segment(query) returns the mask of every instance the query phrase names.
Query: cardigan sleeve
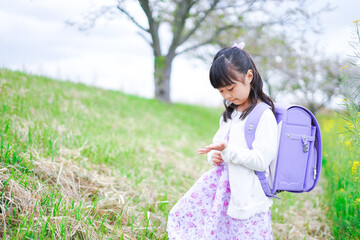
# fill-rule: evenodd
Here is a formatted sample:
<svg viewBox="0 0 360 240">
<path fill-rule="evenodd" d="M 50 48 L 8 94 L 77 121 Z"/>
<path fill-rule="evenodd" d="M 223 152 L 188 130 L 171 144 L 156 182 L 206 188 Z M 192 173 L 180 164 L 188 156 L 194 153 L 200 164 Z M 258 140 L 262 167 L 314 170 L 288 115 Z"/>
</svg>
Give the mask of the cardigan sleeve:
<svg viewBox="0 0 360 240">
<path fill-rule="evenodd" d="M 250 169 L 258 171 L 265 171 L 268 167 L 270 165 L 271 161 L 275 159 L 277 154 L 278 141 L 277 130 L 277 124 L 274 116 L 271 110 L 266 110 L 262 115 L 259 121 L 255 134 L 255 139 L 252 145 L 253 149 L 251 150 L 246 147 L 241 147 L 230 144 L 223 150 L 221 154 L 224 161 L 227 162 L 232 162 L 233 164 L 237 164 L 242 165 Z"/>
</svg>

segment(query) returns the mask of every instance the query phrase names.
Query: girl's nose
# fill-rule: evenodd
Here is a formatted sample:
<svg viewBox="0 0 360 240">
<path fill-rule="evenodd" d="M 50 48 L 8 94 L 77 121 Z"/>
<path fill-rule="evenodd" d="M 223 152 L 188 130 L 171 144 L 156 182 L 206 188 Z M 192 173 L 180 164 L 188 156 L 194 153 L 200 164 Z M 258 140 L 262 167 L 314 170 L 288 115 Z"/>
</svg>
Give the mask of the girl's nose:
<svg viewBox="0 0 360 240">
<path fill-rule="evenodd" d="M 225 98 L 231 98 L 231 94 L 230 93 L 226 93 Z"/>
</svg>

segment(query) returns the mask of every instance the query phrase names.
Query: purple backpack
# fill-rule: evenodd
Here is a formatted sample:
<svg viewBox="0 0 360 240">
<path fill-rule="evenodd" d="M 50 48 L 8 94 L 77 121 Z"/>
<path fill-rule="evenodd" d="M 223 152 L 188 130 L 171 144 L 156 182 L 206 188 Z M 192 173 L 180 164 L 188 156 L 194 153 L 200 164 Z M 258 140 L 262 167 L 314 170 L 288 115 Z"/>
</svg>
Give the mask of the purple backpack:
<svg viewBox="0 0 360 240">
<path fill-rule="evenodd" d="M 276 118 L 278 125 L 278 135 L 279 139 L 277 159 L 270 164 L 269 171 L 269 176 L 265 176 L 265 172 L 256 172 L 266 196 L 271 197 L 276 197 L 276 194 L 282 191 L 294 192 L 298 193 L 311 191 L 317 183 L 320 175 L 322 156 L 322 148 L 320 128 L 314 115 L 307 109 L 301 106 L 283 106 L 275 103 Z M 257 126 L 262 113 L 270 106 L 262 102 L 255 107 L 248 116 L 245 126 L 245 136 L 248 147 L 252 150 L 252 144 L 254 140 Z"/>
</svg>

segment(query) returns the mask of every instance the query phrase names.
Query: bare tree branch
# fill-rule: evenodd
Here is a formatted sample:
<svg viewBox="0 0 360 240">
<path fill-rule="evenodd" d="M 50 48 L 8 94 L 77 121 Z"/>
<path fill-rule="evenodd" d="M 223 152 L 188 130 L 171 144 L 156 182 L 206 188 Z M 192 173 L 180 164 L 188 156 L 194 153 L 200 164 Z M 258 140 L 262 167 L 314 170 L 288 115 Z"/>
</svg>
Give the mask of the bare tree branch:
<svg viewBox="0 0 360 240">
<path fill-rule="evenodd" d="M 179 55 L 192 50 L 198 49 L 198 48 L 211 43 L 216 42 L 217 38 L 218 35 L 223 31 L 228 30 L 226 29 L 236 28 L 240 28 L 243 26 L 237 25 L 228 25 L 217 29 L 217 31 L 213 34 L 206 40 L 192 46 L 188 47 L 177 53 L 175 54 L 178 55 Z"/>
<path fill-rule="evenodd" d="M 188 18 L 189 12 L 191 8 L 194 4 L 197 1 L 189 0 L 185 0 L 181 2 L 179 1 L 177 5 L 177 10 L 175 16 L 174 22 L 172 26 L 173 37 L 172 42 L 169 48 L 168 55 L 174 55 L 176 49 L 179 45 L 181 40 L 181 36 L 183 32 L 185 25 L 186 19 Z"/>
<path fill-rule="evenodd" d="M 127 16 L 137 27 L 144 31 L 149 32 L 149 29 L 147 29 L 139 24 L 135 19 L 135 18 L 130 15 L 128 11 L 127 11 L 123 8 L 118 5 L 117 8 L 119 10 Z"/>
<path fill-rule="evenodd" d="M 211 43 L 214 42 L 214 38 L 211 38 L 207 40 L 192 46 L 184 49 L 183 50 L 176 53 L 176 57 L 177 56 L 190 51 L 195 50 L 201 47 Z"/>
<path fill-rule="evenodd" d="M 85 31 L 89 29 L 94 27 L 97 20 L 105 15 L 109 13 L 111 14 L 115 14 L 114 13 L 112 10 L 114 9 L 114 6 L 104 6 L 102 7 L 96 11 L 91 11 L 87 13 L 84 18 L 85 18 L 85 21 L 78 23 L 68 20 L 67 19 L 66 24 L 77 27 L 79 31 Z"/>
<path fill-rule="evenodd" d="M 144 32 L 139 32 L 141 31 L 137 32 L 138 35 L 139 33 L 139 36 L 145 40 L 145 42 L 149 44 L 151 48 L 152 46 L 152 41 L 147 38 L 149 37 L 147 37 L 142 33 Z"/>
<path fill-rule="evenodd" d="M 209 9 L 205 11 L 203 17 L 199 19 L 198 20 L 195 24 L 195 25 L 188 33 L 179 43 L 179 47 L 181 45 L 189 39 L 195 32 L 200 26 L 201 24 L 215 8 L 218 3 L 221 0 L 214 0 L 214 1 Z"/>
<path fill-rule="evenodd" d="M 151 34 L 152 40 L 152 46 L 154 54 L 154 56 L 161 56 L 161 49 L 159 33 L 159 23 L 154 20 L 152 11 L 149 4 L 149 0 L 139 0 L 140 5 L 147 17 L 149 26 L 149 31 L 147 31 Z"/>
</svg>

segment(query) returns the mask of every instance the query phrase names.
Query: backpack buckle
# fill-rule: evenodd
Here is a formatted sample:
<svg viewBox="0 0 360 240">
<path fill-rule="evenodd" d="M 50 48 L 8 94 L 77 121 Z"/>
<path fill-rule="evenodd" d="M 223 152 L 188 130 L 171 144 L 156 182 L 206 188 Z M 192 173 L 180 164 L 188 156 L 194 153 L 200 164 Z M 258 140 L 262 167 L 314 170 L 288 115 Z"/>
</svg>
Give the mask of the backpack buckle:
<svg viewBox="0 0 360 240">
<path fill-rule="evenodd" d="M 248 133 L 251 134 L 253 133 L 253 125 L 249 125 L 248 129 Z"/>
<path fill-rule="evenodd" d="M 307 141 L 305 135 L 302 139 L 303 145 L 303 150 L 305 153 L 309 152 L 309 142 Z"/>
<path fill-rule="evenodd" d="M 309 144 L 308 143 L 304 143 L 303 151 L 306 153 L 309 151 Z"/>
</svg>

